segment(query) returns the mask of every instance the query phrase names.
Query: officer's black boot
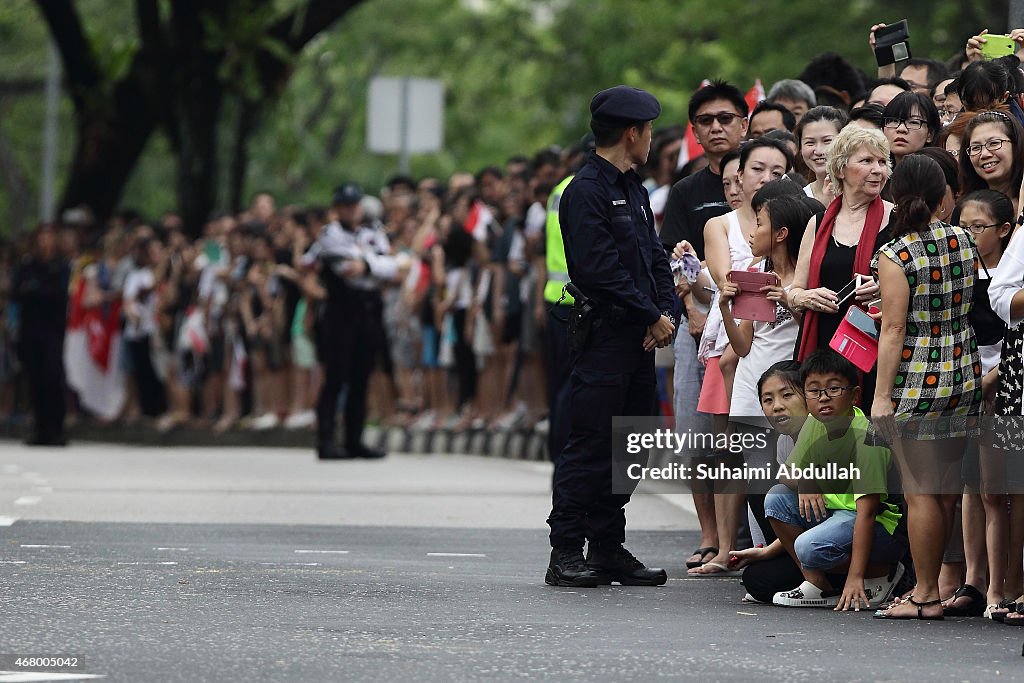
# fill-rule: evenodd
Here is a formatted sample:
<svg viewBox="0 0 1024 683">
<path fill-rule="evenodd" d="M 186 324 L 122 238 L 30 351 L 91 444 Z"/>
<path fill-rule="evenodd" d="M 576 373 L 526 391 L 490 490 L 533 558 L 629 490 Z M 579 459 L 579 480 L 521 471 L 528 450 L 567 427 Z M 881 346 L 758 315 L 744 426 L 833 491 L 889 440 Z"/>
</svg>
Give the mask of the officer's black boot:
<svg viewBox="0 0 1024 683">
<path fill-rule="evenodd" d="M 656 568 L 648 568 L 620 544 L 602 545 L 591 543 L 588 549 L 586 564 L 601 580 L 602 585 L 617 582 L 622 585 L 645 586 L 656 586 L 665 584 L 667 580 L 667 574 L 664 569 Z"/>
<path fill-rule="evenodd" d="M 355 446 L 349 446 L 345 449 L 350 455 L 351 457 L 369 459 L 378 459 L 386 457 L 387 452 L 381 449 L 372 448 L 361 443 L 359 443 Z"/>
<path fill-rule="evenodd" d="M 332 460 L 351 459 L 353 456 L 345 451 L 345 450 L 330 442 L 319 442 L 317 448 L 318 459 L 323 460 Z"/>
<path fill-rule="evenodd" d="M 584 559 L 582 549 L 565 549 L 553 548 L 545 577 L 545 583 L 549 585 L 572 587 L 595 587 L 601 584 L 600 577 L 588 567 Z"/>
</svg>

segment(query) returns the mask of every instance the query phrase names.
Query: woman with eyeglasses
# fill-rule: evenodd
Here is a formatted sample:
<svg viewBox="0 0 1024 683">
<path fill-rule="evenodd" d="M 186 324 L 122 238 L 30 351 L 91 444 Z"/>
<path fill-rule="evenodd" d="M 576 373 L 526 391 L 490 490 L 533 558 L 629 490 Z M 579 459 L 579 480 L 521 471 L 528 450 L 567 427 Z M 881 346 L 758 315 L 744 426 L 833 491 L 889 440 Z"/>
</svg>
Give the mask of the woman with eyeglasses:
<svg viewBox="0 0 1024 683">
<path fill-rule="evenodd" d="M 922 93 L 905 92 L 896 96 L 886 105 L 883 115 L 883 130 L 890 144 L 895 164 L 899 164 L 903 158 L 937 142 L 942 129 L 938 111 L 930 98 Z"/>
<path fill-rule="evenodd" d="M 1021 592 L 1022 569 L 1021 554 L 1024 547 L 1024 496 L 1008 496 L 1005 452 L 996 449 L 986 431 L 979 445 L 970 449 L 964 462 L 963 532 L 966 579 L 945 607 L 946 616 L 982 615 L 995 619 L 1005 618 Z M 986 189 L 971 193 L 961 199 L 952 221 L 970 234 L 976 246 L 979 261 L 971 319 L 979 347 L 985 415 L 1015 413 L 1007 408 L 1013 403 L 998 398 L 1001 383 L 1007 388 L 1016 383 L 1020 394 L 1020 362 L 1019 330 L 1009 330 L 992 308 L 990 292 L 1010 238 L 1013 215 L 1012 203 L 1004 194 Z M 1004 354 L 1004 338 L 1010 341 Z"/>
<path fill-rule="evenodd" d="M 907 155 L 894 172 L 890 185 L 896 204 L 891 228 L 895 237 L 875 257 L 881 292 L 881 329 L 878 347 L 877 378 L 871 412 L 875 427 L 890 444 L 900 469 L 908 506 L 908 531 L 918 583 L 909 597 L 874 616 L 889 619 L 943 619 L 938 582 L 944 549 L 952 527 L 954 510 L 962 490 L 960 473 L 966 438 L 975 435 L 982 399 L 982 377 L 976 337 L 969 319 L 973 298 L 976 253 L 972 240 L 962 228 L 944 224 L 937 214 L 948 187 L 940 164 L 925 155 Z"/>
<path fill-rule="evenodd" d="M 1016 203 L 1024 175 L 1024 130 L 1014 117 L 1002 111 L 992 110 L 977 113 L 966 126 L 961 142 L 959 157 L 964 192 L 968 193 L 982 189 L 989 189 L 1003 193 Z M 1019 202 L 1014 204 L 1014 214 L 1019 214 Z"/>
</svg>

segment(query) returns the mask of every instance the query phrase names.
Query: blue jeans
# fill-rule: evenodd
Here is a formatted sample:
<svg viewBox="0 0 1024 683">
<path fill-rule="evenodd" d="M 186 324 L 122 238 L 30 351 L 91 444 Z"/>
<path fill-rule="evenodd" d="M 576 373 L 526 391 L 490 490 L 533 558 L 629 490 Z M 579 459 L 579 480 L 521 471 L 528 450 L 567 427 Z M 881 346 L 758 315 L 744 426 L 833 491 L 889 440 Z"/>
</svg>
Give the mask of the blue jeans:
<svg viewBox="0 0 1024 683">
<path fill-rule="evenodd" d="M 826 519 L 819 522 L 807 520 L 800 516 L 798 495 L 786 486 L 779 483 L 769 491 L 765 500 L 765 516 L 805 530 L 796 538 L 794 549 L 801 564 L 808 570 L 830 571 L 849 562 L 852 551 L 854 529 L 857 512 L 848 510 L 828 510 Z M 880 522 L 874 522 L 874 535 L 869 562 L 874 563 L 896 563 L 905 555 L 907 544 L 903 536 L 889 534 Z"/>
</svg>

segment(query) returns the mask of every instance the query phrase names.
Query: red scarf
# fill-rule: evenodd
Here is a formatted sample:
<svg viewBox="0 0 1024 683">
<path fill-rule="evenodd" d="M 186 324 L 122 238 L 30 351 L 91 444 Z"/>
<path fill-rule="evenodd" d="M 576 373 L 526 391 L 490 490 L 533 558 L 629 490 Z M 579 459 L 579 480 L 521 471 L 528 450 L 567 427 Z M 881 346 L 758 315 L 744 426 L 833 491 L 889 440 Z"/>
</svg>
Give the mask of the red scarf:
<svg viewBox="0 0 1024 683">
<path fill-rule="evenodd" d="M 875 246 L 884 216 L 884 202 L 879 196 L 868 207 L 863 229 L 857 244 L 853 271 L 850 275 L 851 280 L 855 274 L 870 275 L 870 264 L 875 252 Z M 815 234 L 808 277 L 807 290 L 821 287 L 821 265 L 833 233 L 836 218 L 842 206 L 842 195 L 839 195 L 827 208 Z M 818 347 L 818 329 L 820 312 L 805 309 L 797 360 L 801 362 Z"/>
</svg>

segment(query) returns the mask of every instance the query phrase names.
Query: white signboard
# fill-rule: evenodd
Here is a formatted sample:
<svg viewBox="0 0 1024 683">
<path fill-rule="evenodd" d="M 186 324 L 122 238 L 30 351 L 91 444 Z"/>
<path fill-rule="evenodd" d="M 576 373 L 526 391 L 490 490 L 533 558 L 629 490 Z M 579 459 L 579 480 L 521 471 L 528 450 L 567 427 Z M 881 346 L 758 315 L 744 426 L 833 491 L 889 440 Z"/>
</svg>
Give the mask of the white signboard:
<svg viewBox="0 0 1024 683">
<path fill-rule="evenodd" d="M 444 83 L 435 79 L 388 77 L 376 77 L 371 80 L 369 88 L 367 122 L 367 147 L 371 152 L 403 154 L 437 152 L 443 148 Z"/>
</svg>

